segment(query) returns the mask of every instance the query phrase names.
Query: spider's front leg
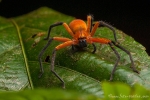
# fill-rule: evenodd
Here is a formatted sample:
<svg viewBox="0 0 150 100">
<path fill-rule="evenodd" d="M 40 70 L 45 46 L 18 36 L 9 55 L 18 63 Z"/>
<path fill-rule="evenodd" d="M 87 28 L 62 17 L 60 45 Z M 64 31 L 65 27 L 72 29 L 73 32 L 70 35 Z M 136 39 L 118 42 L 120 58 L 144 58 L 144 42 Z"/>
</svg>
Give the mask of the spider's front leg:
<svg viewBox="0 0 150 100">
<path fill-rule="evenodd" d="M 43 48 L 39 54 L 38 59 L 39 57 L 40 69 L 40 73 L 39 78 L 41 78 L 41 76 L 42 76 L 44 72 L 42 62 L 42 58 L 41 58 L 46 50 L 53 40 L 59 41 L 62 42 L 70 41 L 72 40 L 68 38 L 56 37 L 52 37 L 54 38 L 50 38 L 47 43 Z"/>
<path fill-rule="evenodd" d="M 61 44 L 56 47 L 55 48 L 53 51 L 51 62 L 51 70 L 54 75 L 62 82 L 62 87 L 65 88 L 65 83 L 61 77 L 55 72 L 54 68 L 55 66 L 54 65 L 55 63 L 56 51 L 65 47 L 70 46 L 75 44 L 74 41 L 70 41 L 72 40 L 68 41 L 67 41 Z"/>
<path fill-rule="evenodd" d="M 111 73 L 111 75 L 109 81 L 112 81 L 113 79 L 114 73 L 116 69 L 116 67 L 117 67 L 120 60 L 120 56 L 118 52 L 117 52 L 113 46 L 113 42 L 112 44 L 111 40 L 104 38 L 94 38 L 92 36 L 90 40 L 93 42 L 104 44 L 109 44 L 112 49 L 116 55 L 117 59 L 115 63 L 114 67 Z"/>
</svg>

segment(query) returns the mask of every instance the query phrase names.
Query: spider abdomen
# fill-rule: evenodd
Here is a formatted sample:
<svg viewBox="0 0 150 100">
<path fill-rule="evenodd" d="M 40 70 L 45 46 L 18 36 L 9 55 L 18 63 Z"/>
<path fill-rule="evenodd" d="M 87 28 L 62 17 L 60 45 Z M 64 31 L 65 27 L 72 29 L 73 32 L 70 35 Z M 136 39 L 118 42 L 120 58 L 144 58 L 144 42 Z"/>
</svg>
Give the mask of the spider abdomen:
<svg viewBox="0 0 150 100">
<path fill-rule="evenodd" d="M 86 23 L 82 20 L 80 19 L 76 19 L 72 21 L 71 21 L 69 25 L 70 29 L 74 32 L 72 33 L 77 33 L 75 32 L 83 30 L 86 31 L 87 29 Z"/>
</svg>

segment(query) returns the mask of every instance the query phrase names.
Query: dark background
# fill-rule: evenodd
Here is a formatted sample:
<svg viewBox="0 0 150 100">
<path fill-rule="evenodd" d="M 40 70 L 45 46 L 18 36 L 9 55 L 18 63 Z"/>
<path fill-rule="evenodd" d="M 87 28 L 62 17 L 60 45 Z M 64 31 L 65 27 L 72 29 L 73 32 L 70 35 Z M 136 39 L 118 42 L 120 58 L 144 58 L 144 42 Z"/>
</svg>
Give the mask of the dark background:
<svg viewBox="0 0 150 100">
<path fill-rule="evenodd" d="M 40 7 L 45 6 L 49 7 L 53 9 L 68 15 L 75 16 L 76 18 L 80 18 L 86 20 L 86 18 L 87 14 L 91 14 L 94 15 L 94 19 L 97 20 L 101 20 L 105 21 L 110 24 L 123 31 L 127 34 L 131 36 L 137 41 L 144 45 L 146 47 L 146 51 L 150 54 L 150 38 L 149 40 L 150 34 L 150 7 L 149 9 L 150 4 L 150 0 L 122 0 L 118 1 L 112 0 L 85 0 L 86 1 L 80 0 L 58 0 L 60 1 L 52 0 L 35 0 L 37 1 L 31 0 L 0 0 L 0 16 L 2 16 L 8 18 L 22 15 L 32 11 Z"/>
</svg>

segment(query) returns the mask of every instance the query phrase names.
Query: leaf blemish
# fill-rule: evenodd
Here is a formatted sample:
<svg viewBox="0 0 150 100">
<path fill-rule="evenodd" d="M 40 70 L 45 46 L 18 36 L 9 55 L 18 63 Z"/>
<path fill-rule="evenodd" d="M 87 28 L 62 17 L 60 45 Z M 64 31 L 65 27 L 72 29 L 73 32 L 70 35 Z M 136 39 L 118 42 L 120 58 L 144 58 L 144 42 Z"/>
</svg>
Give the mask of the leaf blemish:
<svg viewBox="0 0 150 100">
<path fill-rule="evenodd" d="M 46 62 L 50 62 L 50 56 L 48 55 L 45 59 L 44 61 Z"/>
<path fill-rule="evenodd" d="M 34 34 L 30 37 L 33 38 L 38 35 L 36 34 Z"/>
<path fill-rule="evenodd" d="M 32 47 L 34 47 L 40 42 L 41 38 L 39 36 L 38 38 L 34 39 L 34 44 L 33 42 Z"/>
<path fill-rule="evenodd" d="M 39 42 L 40 39 L 38 39 L 44 35 L 46 34 L 43 32 L 38 32 L 40 33 L 36 33 L 31 36 L 30 37 L 26 39 L 26 42 L 30 40 L 36 38 L 34 37 L 38 37 L 34 40 L 36 43 Z"/>
</svg>

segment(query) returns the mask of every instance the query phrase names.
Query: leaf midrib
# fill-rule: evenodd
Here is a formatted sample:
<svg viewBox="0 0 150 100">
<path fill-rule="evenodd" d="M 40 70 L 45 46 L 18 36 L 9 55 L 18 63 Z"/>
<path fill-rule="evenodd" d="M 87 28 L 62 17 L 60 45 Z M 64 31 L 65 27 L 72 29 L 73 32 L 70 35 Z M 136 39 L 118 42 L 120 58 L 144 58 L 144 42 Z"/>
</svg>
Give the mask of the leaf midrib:
<svg viewBox="0 0 150 100">
<path fill-rule="evenodd" d="M 15 20 L 11 19 L 12 24 L 13 24 L 17 31 L 18 36 L 21 47 L 21 48 L 23 55 L 26 68 L 26 73 L 27 71 L 28 79 L 32 90 L 34 88 L 31 77 L 29 69 L 29 67 L 27 59 L 25 52 L 25 51 L 22 39 L 19 27 Z"/>
</svg>

